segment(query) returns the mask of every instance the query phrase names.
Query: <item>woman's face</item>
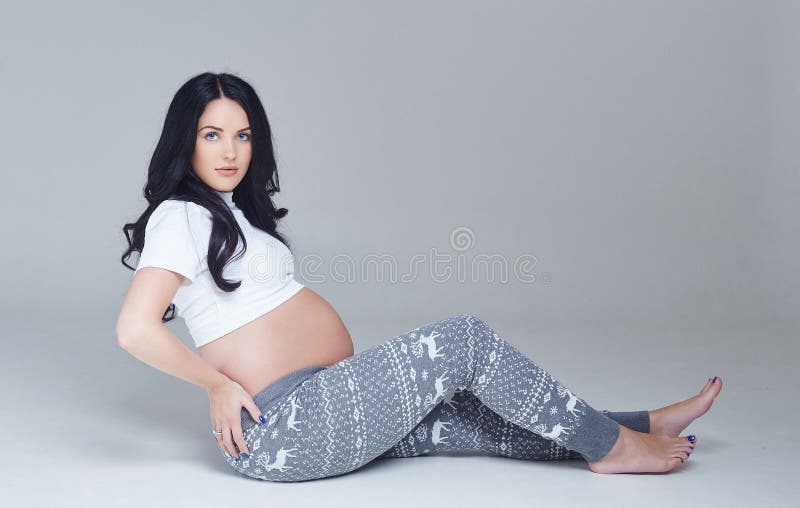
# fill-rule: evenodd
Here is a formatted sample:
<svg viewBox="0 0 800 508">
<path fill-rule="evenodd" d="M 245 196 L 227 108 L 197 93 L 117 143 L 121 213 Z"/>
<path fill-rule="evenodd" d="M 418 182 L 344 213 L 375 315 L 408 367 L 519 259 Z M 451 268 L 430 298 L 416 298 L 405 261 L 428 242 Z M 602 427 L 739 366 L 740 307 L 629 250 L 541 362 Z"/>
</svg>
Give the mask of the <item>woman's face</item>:
<svg viewBox="0 0 800 508">
<path fill-rule="evenodd" d="M 218 191 L 232 191 L 244 177 L 249 167 L 252 155 L 251 130 L 246 112 L 237 102 L 226 97 L 209 101 L 198 122 L 196 142 L 192 162 L 195 173 L 204 183 Z M 221 171 L 227 167 L 236 167 L 236 171 Z"/>
</svg>

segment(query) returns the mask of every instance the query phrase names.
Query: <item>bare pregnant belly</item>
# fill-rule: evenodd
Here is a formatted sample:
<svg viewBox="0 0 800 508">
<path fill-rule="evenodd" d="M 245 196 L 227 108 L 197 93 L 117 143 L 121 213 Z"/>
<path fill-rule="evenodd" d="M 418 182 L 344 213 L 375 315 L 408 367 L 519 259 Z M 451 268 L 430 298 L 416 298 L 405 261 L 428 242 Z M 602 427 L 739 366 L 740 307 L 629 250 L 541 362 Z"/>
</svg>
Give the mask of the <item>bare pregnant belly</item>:
<svg viewBox="0 0 800 508">
<path fill-rule="evenodd" d="M 328 366 L 353 355 L 353 346 L 351 338 L 339 315 L 327 301 L 308 287 L 304 287 L 287 301 L 251 322 L 199 348 L 200 356 L 219 371 L 238 383 L 252 396 L 274 381 L 286 374 L 304 367 L 315 365 Z"/>
</svg>

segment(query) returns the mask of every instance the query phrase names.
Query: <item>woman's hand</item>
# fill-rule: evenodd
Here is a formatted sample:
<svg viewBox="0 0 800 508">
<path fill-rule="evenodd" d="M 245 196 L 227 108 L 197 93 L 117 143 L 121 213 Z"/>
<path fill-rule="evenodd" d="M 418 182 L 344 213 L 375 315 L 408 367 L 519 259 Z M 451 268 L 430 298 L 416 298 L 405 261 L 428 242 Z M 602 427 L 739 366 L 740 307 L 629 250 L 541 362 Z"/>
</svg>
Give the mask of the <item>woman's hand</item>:
<svg viewBox="0 0 800 508">
<path fill-rule="evenodd" d="M 248 410 L 255 421 L 259 423 L 260 410 L 251 397 L 242 386 L 233 380 L 228 379 L 207 390 L 210 402 L 210 408 L 211 420 L 214 430 L 222 430 L 222 435 L 214 435 L 219 443 L 221 439 L 223 448 L 231 455 L 238 459 L 239 457 L 234 447 L 234 442 L 242 453 L 250 454 L 242 432 L 241 421 L 241 408 L 244 407 Z"/>
</svg>

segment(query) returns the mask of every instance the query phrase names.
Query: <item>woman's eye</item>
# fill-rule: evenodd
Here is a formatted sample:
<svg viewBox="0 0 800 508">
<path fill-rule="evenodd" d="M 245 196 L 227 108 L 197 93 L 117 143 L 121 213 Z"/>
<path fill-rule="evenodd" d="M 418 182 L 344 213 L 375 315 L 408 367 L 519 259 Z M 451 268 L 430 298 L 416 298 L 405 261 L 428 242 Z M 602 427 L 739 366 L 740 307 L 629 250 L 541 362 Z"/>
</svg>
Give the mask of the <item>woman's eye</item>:
<svg viewBox="0 0 800 508">
<path fill-rule="evenodd" d="M 217 136 L 217 132 L 210 132 L 206 134 L 205 139 L 214 140 L 217 138 L 210 139 L 209 136 Z M 250 140 L 250 135 L 247 133 L 241 133 L 240 136 L 245 136 L 244 141 Z"/>
</svg>

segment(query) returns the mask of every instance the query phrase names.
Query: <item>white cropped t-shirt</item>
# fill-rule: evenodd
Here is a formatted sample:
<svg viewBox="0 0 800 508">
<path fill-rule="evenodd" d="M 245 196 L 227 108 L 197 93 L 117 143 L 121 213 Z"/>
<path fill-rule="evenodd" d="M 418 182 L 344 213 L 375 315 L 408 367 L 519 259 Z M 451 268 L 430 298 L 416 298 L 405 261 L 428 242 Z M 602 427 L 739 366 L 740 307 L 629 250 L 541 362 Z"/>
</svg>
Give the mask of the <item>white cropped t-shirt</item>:
<svg viewBox="0 0 800 508">
<path fill-rule="evenodd" d="M 243 246 L 240 238 L 233 257 L 223 270 L 223 277 L 228 280 L 241 282 L 239 288 L 229 293 L 222 291 L 213 280 L 208 269 L 207 255 L 212 223 L 211 214 L 206 208 L 191 202 L 169 199 L 159 204 L 149 218 L 145 228 L 145 240 L 136 270 L 146 267 L 160 267 L 183 275 L 184 279 L 172 301 L 176 307 L 176 316 L 183 318 L 197 347 L 204 345 L 263 315 L 287 300 L 305 286 L 294 279 L 294 257 L 286 246 L 271 235 L 251 225 L 242 212 L 233 202 L 233 192 L 216 191 L 230 208 L 247 240 L 247 250 L 241 258 L 235 259 Z"/>
</svg>

